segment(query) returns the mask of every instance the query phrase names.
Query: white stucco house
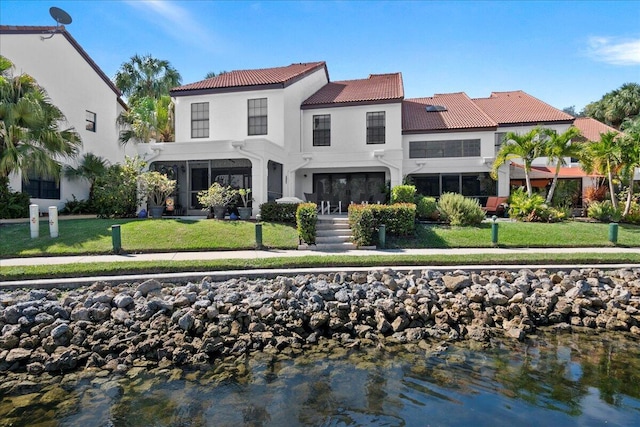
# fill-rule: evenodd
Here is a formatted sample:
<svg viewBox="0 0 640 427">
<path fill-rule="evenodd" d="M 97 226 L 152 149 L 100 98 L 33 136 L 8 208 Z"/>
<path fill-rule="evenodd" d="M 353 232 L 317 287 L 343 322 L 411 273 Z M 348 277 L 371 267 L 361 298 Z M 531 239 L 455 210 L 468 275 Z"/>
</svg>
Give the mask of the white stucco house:
<svg viewBox="0 0 640 427">
<path fill-rule="evenodd" d="M 175 88 L 171 91 L 176 107 L 176 142 L 138 144 L 139 153 L 156 169 L 167 172 L 179 181 L 177 203 L 187 215 L 201 213 L 195 194 L 215 181 L 237 187 L 252 188 L 255 215 L 260 204 L 283 197 L 332 202 L 333 208 L 341 204 L 344 212 L 350 202 L 383 202 L 385 185 L 395 186 L 410 178 L 421 194 L 436 196 L 451 191 L 485 200 L 489 196 L 507 196 L 514 181 L 521 178 L 517 167 L 506 165 L 501 168 L 497 183 L 488 175 L 504 134 L 511 131 L 526 132 L 539 125 L 563 132 L 575 122 L 573 117 L 521 91 L 492 93 L 488 98 L 471 99 L 464 93 L 438 94 L 428 98 L 405 99 L 401 73 L 373 74 L 366 78 L 346 81 L 330 81 L 326 63 L 312 62 L 265 69 L 232 71 L 209 79 Z"/>
<path fill-rule="evenodd" d="M 135 155 L 135 147 L 123 147 L 118 143 L 119 130 L 116 124 L 116 118 L 126 107 L 119 91 L 112 82 L 63 26 L 10 26 L 2 25 L 0 29 L 0 55 L 7 57 L 15 65 L 14 74 L 26 73 L 32 76 L 47 92 L 51 100 L 64 114 L 68 122 L 60 125 L 63 129 L 71 127 L 77 131 L 83 143 L 79 157 L 89 152 L 106 159 L 112 163 L 124 162 L 125 154 Z M 10 187 L 15 191 L 27 191 L 32 197 L 32 203 L 38 204 L 41 212 L 46 212 L 49 206 L 63 207 L 65 202 L 75 197 L 80 200 L 88 198 L 89 186 L 85 180 L 69 180 L 63 177 L 59 182 L 50 177 L 30 176 L 28 184 L 24 183 L 20 175 L 14 174 L 10 179 Z"/>
</svg>

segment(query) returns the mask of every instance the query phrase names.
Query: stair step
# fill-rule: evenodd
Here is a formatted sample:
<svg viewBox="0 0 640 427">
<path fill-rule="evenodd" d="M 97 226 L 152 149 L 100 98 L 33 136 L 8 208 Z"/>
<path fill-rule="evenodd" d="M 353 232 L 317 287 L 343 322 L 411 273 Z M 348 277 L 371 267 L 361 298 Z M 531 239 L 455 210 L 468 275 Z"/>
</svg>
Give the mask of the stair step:
<svg viewBox="0 0 640 427">
<path fill-rule="evenodd" d="M 351 236 L 352 234 L 350 229 L 329 229 L 325 230 L 317 230 L 316 233 L 317 236 L 343 236 L 341 235 L 347 236 Z"/>
<path fill-rule="evenodd" d="M 351 236 L 340 236 L 318 237 L 317 235 L 316 240 L 316 244 L 321 243 L 335 243 L 350 242 L 351 240 Z"/>
</svg>

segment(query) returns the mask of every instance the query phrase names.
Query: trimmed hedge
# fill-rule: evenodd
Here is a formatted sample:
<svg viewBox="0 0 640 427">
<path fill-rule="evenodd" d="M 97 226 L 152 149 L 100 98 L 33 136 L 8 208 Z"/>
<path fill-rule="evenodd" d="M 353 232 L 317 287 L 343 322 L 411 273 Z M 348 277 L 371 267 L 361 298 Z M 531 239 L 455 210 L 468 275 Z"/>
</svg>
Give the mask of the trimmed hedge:
<svg viewBox="0 0 640 427">
<path fill-rule="evenodd" d="M 416 191 L 416 187 L 413 185 L 399 185 L 392 188 L 391 193 L 391 204 L 402 203 L 414 203 Z"/>
<path fill-rule="evenodd" d="M 299 238 L 302 242 L 309 244 L 315 244 L 316 236 L 316 227 L 318 215 L 317 214 L 317 205 L 314 203 L 302 203 L 297 205 L 296 216 L 297 229 Z"/>
<path fill-rule="evenodd" d="M 284 223 L 296 224 L 296 212 L 299 204 L 279 204 L 275 202 L 268 202 L 260 205 L 260 210 L 261 220 L 264 221 Z"/>
<path fill-rule="evenodd" d="M 438 208 L 437 203 L 435 198 L 421 195 L 416 195 L 416 214 L 419 219 L 428 220 L 437 220 L 440 215 Z"/>
<path fill-rule="evenodd" d="M 393 205 L 371 205 L 353 204 L 349 206 L 348 214 L 354 242 L 359 246 L 369 246 L 378 244 L 378 232 L 380 225 L 384 224 L 386 228 L 386 233 L 390 235 L 404 236 L 413 234 L 415 231 L 415 224 L 416 206 L 412 203 L 398 203 Z"/>
</svg>

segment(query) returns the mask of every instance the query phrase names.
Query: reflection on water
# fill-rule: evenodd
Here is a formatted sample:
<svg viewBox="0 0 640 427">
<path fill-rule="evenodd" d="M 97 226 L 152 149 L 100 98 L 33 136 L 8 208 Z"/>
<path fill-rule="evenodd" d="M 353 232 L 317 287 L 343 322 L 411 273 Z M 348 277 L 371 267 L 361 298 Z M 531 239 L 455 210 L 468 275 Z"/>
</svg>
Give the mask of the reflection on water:
<svg viewBox="0 0 640 427">
<path fill-rule="evenodd" d="M 459 346 L 443 347 L 436 351 L 426 345 L 400 345 L 368 350 L 349 350 L 319 345 L 318 352 L 291 359 L 276 355 L 256 354 L 233 361 L 225 361 L 206 370 L 155 369 L 135 368 L 120 377 L 100 373 L 59 376 L 46 386 L 24 384 L 0 396 L 0 424 L 12 425 L 197 426 L 254 426 L 287 425 L 353 426 L 502 425 L 613 425 L 628 426 L 640 424 L 640 350 L 637 341 L 617 335 L 543 335 L 525 343 L 501 340 L 490 351 Z"/>
</svg>

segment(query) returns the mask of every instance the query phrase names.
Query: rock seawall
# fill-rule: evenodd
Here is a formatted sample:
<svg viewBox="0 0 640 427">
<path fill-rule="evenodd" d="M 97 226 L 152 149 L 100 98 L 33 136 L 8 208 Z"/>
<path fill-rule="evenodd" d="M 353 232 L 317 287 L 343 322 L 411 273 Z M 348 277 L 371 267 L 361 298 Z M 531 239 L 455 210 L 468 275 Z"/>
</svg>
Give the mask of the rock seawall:
<svg viewBox="0 0 640 427">
<path fill-rule="evenodd" d="M 640 338 L 640 269 L 624 269 L 607 272 L 596 269 L 553 272 L 538 270 L 466 272 L 412 271 L 405 274 L 389 269 L 359 273 L 337 273 L 266 279 L 235 279 L 215 283 L 205 277 L 201 282 L 178 285 L 151 280 L 140 283 L 116 285 L 100 282 L 89 287 L 70 291 L 42 290 L 0 292 L 0 370 L 38 374 L 44 372 L 57 373 L 92 367 L 123 372 L 134 366 L 204 365 L 218 358 L 243 354 L 252 351 L 299 353 L 329 337 L 346 347 L 371 346 L 389 340 L 404 342 L 456 340 L 467 339 L 488 343 L 494 335 L 502 335 L 521 340 L 540 326 L 552 326 L 560 331 L 578 328 L 624 331 Z"/>
</svg>

